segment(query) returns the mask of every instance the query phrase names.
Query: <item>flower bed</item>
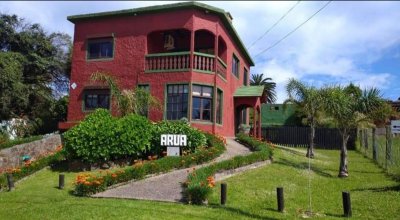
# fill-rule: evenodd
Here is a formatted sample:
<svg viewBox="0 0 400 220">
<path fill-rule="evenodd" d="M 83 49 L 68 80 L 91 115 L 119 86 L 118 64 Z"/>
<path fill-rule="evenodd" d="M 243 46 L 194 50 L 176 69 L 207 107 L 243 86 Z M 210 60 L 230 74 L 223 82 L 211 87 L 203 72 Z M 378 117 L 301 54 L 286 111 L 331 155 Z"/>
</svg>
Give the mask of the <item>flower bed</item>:
<svg viewBox="0 0 400 220">
<path fill-rule="evenodd" d="M 189 173 L 187 182 L 183 185 L 186 187 L 185 192 L 188 202 L 192 204 L 203 204 L 208 198 L 208 197 L 212 191 L 212 189 L 215 185 L 214 178 L 215 173 L 226 170 L 229 170 L 253 163 L 270 159 L 272 155 L 272 149 L 270 145 L 266 143 L 248 136 L 249 135 L 243 134 L 238 134 L 237 140 L 252 150 L 257 152 L 244 156 L 237 156 L 229 160 L 227 160 L 205 167 L 193 171 Z"/>
<path fill-rule="evenodd" d="M 207 147 L 198 148 L 195 153 L 179 157 L 166 157 L 156 160 L 150 160 L 146 161 L 138 160 L 131 166 L 116 170 L 110 171 L 99 171 L 95 173 L 81 173 L 76 177 L 74 194 L 80 196 L 87 196 L 106 190 L 108 187 L 118 183 L 141 179 L 150 174 L 156 174 L 166 172 L 175 169 L 190 167 L 190 166 L 203 163 L 211 160 L 219 156 L 225 149 L 225 144 L 226 142 L 224 138 L 214 136 L 210 134 L 206 134 L 207 142 Z"/>
<path fill-rule="evenodd" d="M 56 150 L 42 155 L 37 159 L 33 161 L 31 160 L 26 160 L 23 166 L 21 167 L 8 168 L 3 170 L 0 170 L 0 190 L 6 189 L 7 185 L 7 174 L 12 174 L 13 178 L 15 182 L 40 170 L 47 166 L 53 165 L 54 164 L 64 159 L 64 157 L 60 151 L 62 150 L 62 145 L 58 146 Z"/>
</svg>

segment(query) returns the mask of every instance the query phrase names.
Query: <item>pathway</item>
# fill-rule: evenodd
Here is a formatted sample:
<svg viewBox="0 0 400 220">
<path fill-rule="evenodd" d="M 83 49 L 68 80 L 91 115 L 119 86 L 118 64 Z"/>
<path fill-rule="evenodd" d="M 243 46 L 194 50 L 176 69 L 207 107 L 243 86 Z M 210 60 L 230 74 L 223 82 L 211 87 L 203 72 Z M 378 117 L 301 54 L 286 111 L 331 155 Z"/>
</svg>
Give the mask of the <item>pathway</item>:
<svg viewBox="0 0 400 220">
<path fill-rule="evenodd" d="M 188 174 L 187 171 L 194 168 L 186 168 L 159 175 L 145 179 L 128 183 L 129 184 L 124 185 L 98 193 L 92 196 L 93 197 L 122 198 L 139 199 L 160 201 L 179 202 L 183 201 L 183 190 L 181 183 L 185 182 Z M 194 166 L 197 168 L 207 165 L 211 163 L 229 159 L 235 156 L 249 154 L 250 152 L 246 147 L 238 143 L 232 138 L 227 138 L 227 149 L 221 156 L 206 164 Z"/>
</svg>

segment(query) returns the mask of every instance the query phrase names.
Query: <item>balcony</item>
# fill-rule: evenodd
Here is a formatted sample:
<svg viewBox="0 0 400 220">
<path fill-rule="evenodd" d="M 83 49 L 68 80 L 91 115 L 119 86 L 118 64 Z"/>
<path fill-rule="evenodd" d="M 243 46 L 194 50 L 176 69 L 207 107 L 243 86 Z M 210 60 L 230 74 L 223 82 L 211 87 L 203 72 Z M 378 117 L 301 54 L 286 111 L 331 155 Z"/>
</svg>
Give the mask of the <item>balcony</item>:
<svg viewBox="0 0 400 220">
<path fill-rule="evenodd" d="M 226 78 L 226 64 L 221 58 L 211 54 L 197 52 L 193 52 L 193 62 L 191 62 L 191 56 L 189 51 L 185 51 L 181 52 L 161 53 L 150 54 L 146 55 L 145 60 L 145 72 L 148 73 L 173 72 L 179 72 L 190 71 L 190 68 L 197 72 L 214 74 L 215 73 L 219 74 L 221 77 Z M 215 62 L 217 62 L 216 68 L 215 66 Z"/>
</svg>

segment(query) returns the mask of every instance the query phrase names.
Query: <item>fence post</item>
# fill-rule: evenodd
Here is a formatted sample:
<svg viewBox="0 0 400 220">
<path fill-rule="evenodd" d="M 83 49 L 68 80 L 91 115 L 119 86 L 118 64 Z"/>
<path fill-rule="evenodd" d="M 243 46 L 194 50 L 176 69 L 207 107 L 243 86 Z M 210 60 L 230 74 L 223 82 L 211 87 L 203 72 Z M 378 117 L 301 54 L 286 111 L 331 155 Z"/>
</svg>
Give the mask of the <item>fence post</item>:
<svg viewBox="0 0 400 220">
<path fill-rule="evenodd" d="M 344 216 L 347 217 L 351 217 L 352 215 L 351 202 L 350 197 L 350 193 L 348 192 L 342 192 L 342 198 L 343 204 Z"/>
<path fill-rule="evenodd" d="M 390 126 L 386 126 L 386 170 L 389 164 L 390 166 L 391 162 L 391 158 L 392 154 L 391 156 L 392 150 L 392 137 L 391 128 Z"/>
<path fill-rule="evenodd" d="M 277 190 L 277 196 L 278 210 L 279 212 L 283 212 L 284 210 L 284 198 L 283 187 L 278 187 Z"/>
<path fill-rule="evenodd" d="M 373 128 L 372 133 L 373 137 L 372 135 L 373 145 L 373 160 L 377 161 L 377 141 L 376 132 L 376 128 Z"/>
<path fill-rule="evenodd" d="M 10 191 L 12 191 L 14 188 L 15 187 L 13 178 L 12 174 L 7 174 L 7 182 L 9 190 Z"/>
<path fill-rule="evenodd" d="M 226 204 L 227 194 L 227 184 L 225 183 L 221 183 L 221 202 L 220 200 L 221 205 L 225 205 Z"/>
</svg>

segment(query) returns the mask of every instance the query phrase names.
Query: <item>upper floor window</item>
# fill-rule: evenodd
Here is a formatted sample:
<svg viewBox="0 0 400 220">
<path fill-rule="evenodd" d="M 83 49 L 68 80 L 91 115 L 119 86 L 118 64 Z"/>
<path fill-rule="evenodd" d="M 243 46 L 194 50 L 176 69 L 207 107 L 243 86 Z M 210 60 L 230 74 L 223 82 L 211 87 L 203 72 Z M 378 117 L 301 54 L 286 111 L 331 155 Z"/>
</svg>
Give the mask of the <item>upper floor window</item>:
<svg viewBox="0 0 400 220">
<path fill-rule="evenodd" d="M 91 89 L 89 90 L 85 90 L 84 95 L 84 110 L 88 111 L 93 110 L 97 108 L 101 108 L 110 109 L 110 90 L 108 89 Z"/>
<path fill-rule="evenodd" d="M 198 120 L 211 121 L 212 117 L 212 109 L 213 91 L 213 87 L 197 85 L 193 85 L 192 90 L 192 119 L 194 120 Z"/>
<path fill-rule="evenodd" d="M 244 74 L 243 81 L 243 85 L 247 86 L 248 84 L 248 72 L 246 68 L 244 68 Z"/>
<path fill-rule="evenodd" d="M 232 57 L 232 72 L 238 79 L 239 77 L 239 60 L 234 54 Z"/>
<path fill-rule="evenodd" d="M 114 44 L 113 46 L 114 41 L 112 37 L 108 37 L 104 38 L 96 38 L 88 39 L 87 44 L 88 44 L 87 49 L 87 59 L 96 59 L 113 58 L 114 48 Z"/>
</svg>

